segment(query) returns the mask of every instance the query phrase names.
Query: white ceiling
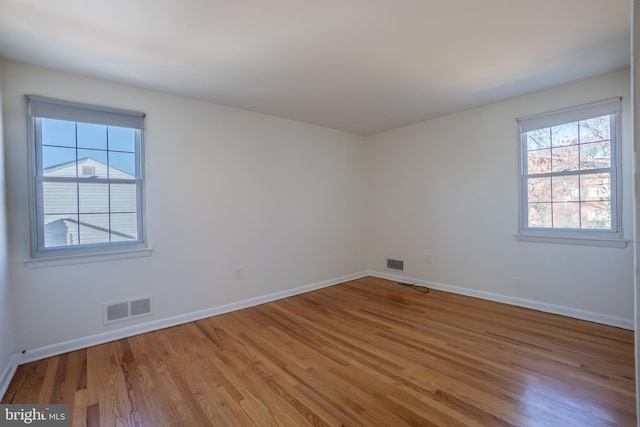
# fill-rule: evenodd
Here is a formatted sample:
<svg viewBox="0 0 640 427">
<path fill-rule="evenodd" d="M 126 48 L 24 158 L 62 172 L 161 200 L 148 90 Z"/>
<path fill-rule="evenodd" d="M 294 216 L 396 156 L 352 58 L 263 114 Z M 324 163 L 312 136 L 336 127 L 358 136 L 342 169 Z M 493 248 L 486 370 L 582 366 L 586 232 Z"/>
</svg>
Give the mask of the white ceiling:
<svg viewBox="0 0 640 427">
<path fill-rule="evenodd" d="M 102 0 L 0 0 L 0 57 L 88 75 L 366 135 L 630 66 L 630 0 Z"/>
</svg>

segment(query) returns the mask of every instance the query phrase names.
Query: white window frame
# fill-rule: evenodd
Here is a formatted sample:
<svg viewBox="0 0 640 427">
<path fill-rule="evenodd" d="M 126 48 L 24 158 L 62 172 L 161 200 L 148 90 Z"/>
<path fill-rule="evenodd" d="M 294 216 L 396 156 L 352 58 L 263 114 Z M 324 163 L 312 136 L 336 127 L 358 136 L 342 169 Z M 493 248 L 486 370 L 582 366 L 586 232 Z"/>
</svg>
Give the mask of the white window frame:
<svg viewBox="0 0 640 427">
<path fill-rule="evenodd" d="M 515 239 L 523 241 L 621 247 L 627 246 L 623 239 L 622 219 L 621 174 L 621 129 L 620 125 L 621 107 L 621 98 L 617 97 L 597 102 L 553 111 L 519 118 L 517 119 L 518 131 L 519 181 L 519 229 Z M 611 218 L 612 230 L 577 228 L 529 227 L 528 222 L 528 188 L 527 184 L 528 172 L 527 144 L 526 132 L 575 122 L 606 115 L 611 115 L 610 136 L 611 164 L 609 169 L 611 176 Z M 558 176 L 557 173 L 549 173 L 548 176 Z M 568 175 L 581 175 L 571 171 Z"/>
<path fill-rule="evenodd" d="M 27 260 L 27 267 L 32 268 L 69 264 L 149 255 L 139 253 L 147 249 L 145 210 L 144 149 L 143 139 L 144 129 L 144 113 L 83 104 L 36 96 L 26 95 L 27 109 L 29 170 L 31 249 L 31 261 Z M 80 183 L 89 181 L 111 183 L 131 183 L 136 185 L 137 240 L 68 246 L 45 247 L 44 240 L 43 182 L 67 182 Z M 43 177 L 42 144 L 40 126 L 41 120 L 45 118 L 111 126 L 127 127 L 135 129 L 136 173 L 135 179 L 129 179 L 65 177 Z"/>
</svg>

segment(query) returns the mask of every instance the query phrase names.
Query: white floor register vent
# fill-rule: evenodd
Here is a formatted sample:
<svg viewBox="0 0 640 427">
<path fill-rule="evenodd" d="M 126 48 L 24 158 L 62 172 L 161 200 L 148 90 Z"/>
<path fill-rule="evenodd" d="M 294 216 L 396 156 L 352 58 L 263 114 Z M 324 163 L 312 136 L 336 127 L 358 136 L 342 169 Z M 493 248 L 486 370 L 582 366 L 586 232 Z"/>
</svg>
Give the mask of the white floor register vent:
<svg viewBox="0 0 640 427">
<path fill-rule="evenodd" d="M 108 303 L 103 303 L 103 323 L 107 324 L 131 319 L 152 314 L 151 309 L 151 297 L 142 297 L 130 300 Z"/>
</svg>

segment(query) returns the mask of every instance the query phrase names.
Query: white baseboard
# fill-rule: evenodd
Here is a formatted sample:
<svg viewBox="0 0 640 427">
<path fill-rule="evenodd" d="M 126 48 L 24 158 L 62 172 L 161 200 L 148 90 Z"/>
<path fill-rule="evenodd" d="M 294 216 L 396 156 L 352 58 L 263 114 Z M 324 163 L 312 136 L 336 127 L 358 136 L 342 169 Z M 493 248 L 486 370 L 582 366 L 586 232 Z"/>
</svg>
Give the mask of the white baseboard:
<svg viewBox="0 0 640 427">
<path fill-rule="evenodd" d="M 370 273 L 365 271 L 294 288 L 219 306 L 167 318 L 139 324 L 89 336 L 79 338 L 30 350 L 20 356 L 18 365 L 100 344 L 178 325 L 229 312 L 235 311 L 319 289 L 367 276 Z"/>
<path fill-rule="evenodd" d="M 7 365 L 0 375 L 0 400 L 3 398 L 15 373 L 17 368 L 20 363 L 21 355 L 17 353 L 12 355 Z"/>
<path fill-rule="evenodd" d="M 408 282 L 438 290 L 499 302 L 517 306 L 589 321 L 630 330 L 634 330 L 634 320 L 562 306 L 531 300 L 460 287 L 417 279 L 404 276 L 375 271 L 370 271 L 369 275 L 376 277 L 403 282 Z"/>
</svg>

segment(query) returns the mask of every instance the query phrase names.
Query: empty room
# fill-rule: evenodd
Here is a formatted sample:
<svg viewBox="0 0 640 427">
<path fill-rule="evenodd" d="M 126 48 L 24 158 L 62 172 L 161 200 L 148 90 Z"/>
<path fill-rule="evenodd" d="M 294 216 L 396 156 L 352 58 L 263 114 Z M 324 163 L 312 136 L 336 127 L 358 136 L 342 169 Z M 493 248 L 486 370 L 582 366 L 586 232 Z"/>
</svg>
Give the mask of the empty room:
<svg viewBox="0 0 640 427">
<path fill-rule="evenodd" d="M 640 13 L 632 0 L 355 0 L 310 2 L 283 0 L 86 1 L 0 0 L 0 425 L 155 426 L 637 426 L 636 357 L 636 188 L 634 136 L 640 133 L 634 119 L 639 39 L 633 16 Z"/>
</svg>

